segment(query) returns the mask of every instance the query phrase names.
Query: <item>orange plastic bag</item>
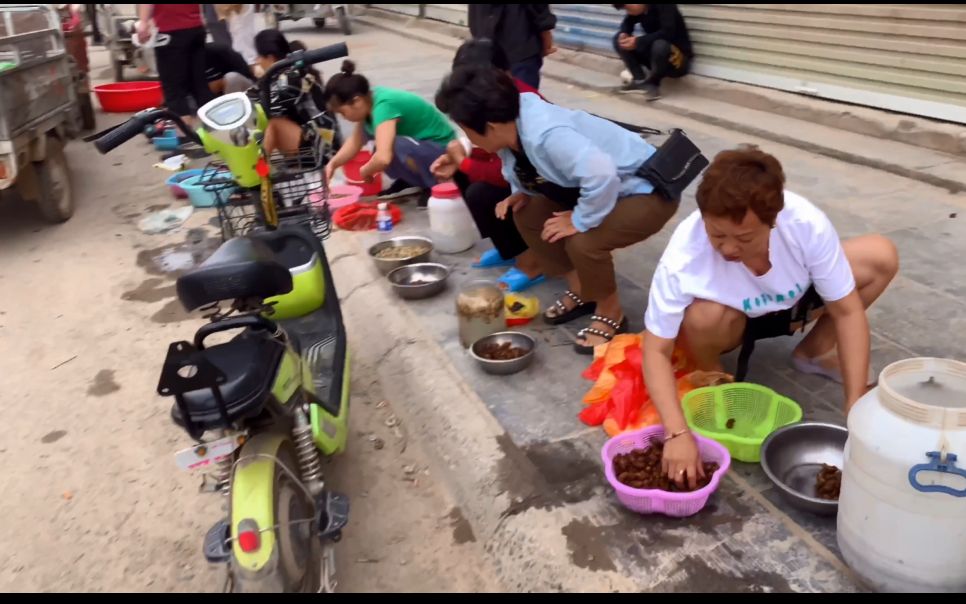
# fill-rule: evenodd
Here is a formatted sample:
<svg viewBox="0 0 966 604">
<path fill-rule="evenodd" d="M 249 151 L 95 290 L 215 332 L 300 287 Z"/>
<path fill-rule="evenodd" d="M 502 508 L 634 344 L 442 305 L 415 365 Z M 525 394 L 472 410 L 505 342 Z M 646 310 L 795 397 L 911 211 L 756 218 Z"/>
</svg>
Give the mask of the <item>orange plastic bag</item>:
<svg viewBox="0 0 966 604">
<path fill-rule="evenodd" d="M 602 426 L 608 435 L 612 436 L 660 423 L 660 417 L 649 396 L 642 371 L 643 355 L 641 334 L 623 334 L 616 336 L 607 346 L 599 346 L 595 351 L 595 359 L 581 375 L 595 383 L 583 398 L 584 408 L 579 415 L 581 421 L 590 426 Z M 682 350 L 676 349 L 672 358 L 676 379 L 690 374 L 692 367 Z"/>
</svg>

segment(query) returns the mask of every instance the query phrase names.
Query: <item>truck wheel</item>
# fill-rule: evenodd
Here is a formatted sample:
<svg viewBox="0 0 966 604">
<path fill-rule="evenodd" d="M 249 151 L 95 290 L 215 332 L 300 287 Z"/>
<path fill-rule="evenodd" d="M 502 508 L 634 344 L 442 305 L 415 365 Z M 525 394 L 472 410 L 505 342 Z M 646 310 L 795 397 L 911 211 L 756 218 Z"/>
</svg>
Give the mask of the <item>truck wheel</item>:
<svg viewBox="0 0 966 604">
<path fill-rule="evenodd" d="M 96 126 L 96 119 L 91 97 L 90 93 L 78 95 L 78 101 L 80 110 L 82 126 L 84 130 L 93 130 Z"/>
<path fill-rule="evenodd" d="M 124 81 L 124 63 L 116 57 L 112 57 L 112 64 L 114 75 L 114 82 L 120 82 Z"/>
<path fill-rule="evenodd" d="M 342 33 L 347 36 L 351 34 L 351 25 L 349 16 L 345 8 L 340 7 L 336 9 L 336 13 L 340 28 Z"/>
<path fill-rule="evenodd" d="M 72 191 L 68 166 L 62 142 L 55 138 L 49 138 L 47 157 L 44 161 L 33 163 L 36 171 L 39 193 L 37 204 L 43 218 L 52 223 L 63 223 L 73 215 L 74 207 Z"/>
<path fill-rule="evenodd" d="M 314 18 L 313 21 L 316 28 L 321 29 L 325 27 L 326 22 L 326 18 Z"/>
</svg>

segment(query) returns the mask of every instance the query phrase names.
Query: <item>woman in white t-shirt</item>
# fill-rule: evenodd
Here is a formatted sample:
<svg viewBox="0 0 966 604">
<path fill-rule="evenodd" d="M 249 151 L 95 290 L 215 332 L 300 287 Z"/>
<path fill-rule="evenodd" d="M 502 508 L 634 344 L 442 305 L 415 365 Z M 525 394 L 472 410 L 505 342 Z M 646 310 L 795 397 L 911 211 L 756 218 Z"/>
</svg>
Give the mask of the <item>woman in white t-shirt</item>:
<svg viewBox="0 0 966 604">
<path fill-rule="evenodd" d="M 869 235 L 842 242 L 825 214 L 805 198 L 784 190 L 784 175 L 780 163 L 772 156 L 751 147 L 719 153 L 706 172 L 696 194 L 699 209 L 677 226 L 655 272 L 645 315 L 644 368 L 648 389 L 667 431 L 663 467 L 672 481 L 693 483 L 702 471 L 696 444 L 687 427 L 676 390 L 671 358 L 678 337 L 700 370 L 721 370 L 720 356 L 753 339 L 789 335 L 817 317 L 814 327 L 793 352 L 793 365 L 801 371 L 822 375 L 844 384 L 846 413 L 867 389 L 871 340 L 865 310 L 882 294 L 899 269 L 896 247 L 883 236 Z"/>
</svg>

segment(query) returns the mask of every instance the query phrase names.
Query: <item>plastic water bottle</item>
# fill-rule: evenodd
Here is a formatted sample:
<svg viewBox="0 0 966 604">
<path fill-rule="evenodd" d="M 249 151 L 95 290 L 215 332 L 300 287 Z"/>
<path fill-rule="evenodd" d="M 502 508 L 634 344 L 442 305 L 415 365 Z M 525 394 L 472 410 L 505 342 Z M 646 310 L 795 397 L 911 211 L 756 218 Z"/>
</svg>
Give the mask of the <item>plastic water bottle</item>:
<svg viewBox="0 0 966 604">
<path fill-rule="evenodd" d="M 376 221 L 377 231 L 381 234 L 386 234 L 391 232 L 393 228 L 393 223 L 391 214 L 389 210 L 387 202 L 380 202 L 377 207 Z"/>
</svg>

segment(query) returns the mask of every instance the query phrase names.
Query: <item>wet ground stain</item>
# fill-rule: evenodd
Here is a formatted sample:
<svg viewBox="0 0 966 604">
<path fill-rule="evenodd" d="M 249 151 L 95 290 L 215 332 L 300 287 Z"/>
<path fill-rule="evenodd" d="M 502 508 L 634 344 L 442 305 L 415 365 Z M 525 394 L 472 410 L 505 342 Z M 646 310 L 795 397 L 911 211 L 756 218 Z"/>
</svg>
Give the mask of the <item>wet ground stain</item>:
<svg viewBox="0 0 966 604">
<path fill-rule="evenodd" d="M 104 396 L 120 390 L 120 385 L 114 380 L 115 371 L 104 369 L 97 373 L 87 391 L 87 395 L 98 396 Z"/>
<path fill-rule="evenodd" d="M 40 439 L 41 443 L 46 444 L 50 444 L 55 442 L 59 440 L 64 437 L 68 433 L 64 430 L 55 430 L 45 435 Z"/>
<path fill-rule="evenodd" d="M 184 242 L 165 245 L 157 248 L 140 250 L 137 255 L 137 265 L 146 271 L 149 275 L 176 278 L 185 272 L 199 265 L 211 255 L 221 244 L 220 239 L 210 236 L 206 229 L 195 228 L 187 231 Z"/>
<path fill-rule="evenodd" d="M 651 591 L 685 593 L 699 592 L 710 593 L 790 593 L 795 591 L 784 576 L 778 573 L 759 570 L 754 570 L 733 574 L 715 568 L 699 557 L 687 554 L 678 562 L 676 571 L 668 579 L 653 587 Z"/>
<path fill-rule="evenodd" d="M 616 535 L 607 527 L 598 527 L 585 518 L 573 520 L 560 531 L 566 538 L 572 563 L 579 567 L 593 571 L 617 571 L 616 566 L 607 551 L 607 544 L 613 542 Z"/>
<path fill-rule="evenodd" d="M 534 508 L 546 510 L 586 501 L 606 487 L 606 480 L 600 470 L 596 452 L 583 441 L 577 440 L 548 443 L 536 443 L 523 449 L 516 446 L 509 435 L 497 436 L 497 443 L 504 455 L 498 465 L 498 479 L 501 489 L 509 496 L 511 503 L 502 515 L 506 517 L 519 514 Z"/>
<path fill-rule="evenodd" d="M 176 297 L 176 286 L 173 284 L 167 284 L 164 279 L 156 278 L 147 279 L 134 289 L 126 292 L 122 294 L 121 298 L 126 301 L 133 301 L 147 303 L 154 303 L 171 298 Z"/>
<path fill-rule="evenodd" d="M 461 545 L 467 543 L 475 543 L 476 539 L 470 523 L 465 517 L 460 507 L 455 507 L 448 516 L 453 528 L 453 539 L 456 544 Z"/>
</svg>

